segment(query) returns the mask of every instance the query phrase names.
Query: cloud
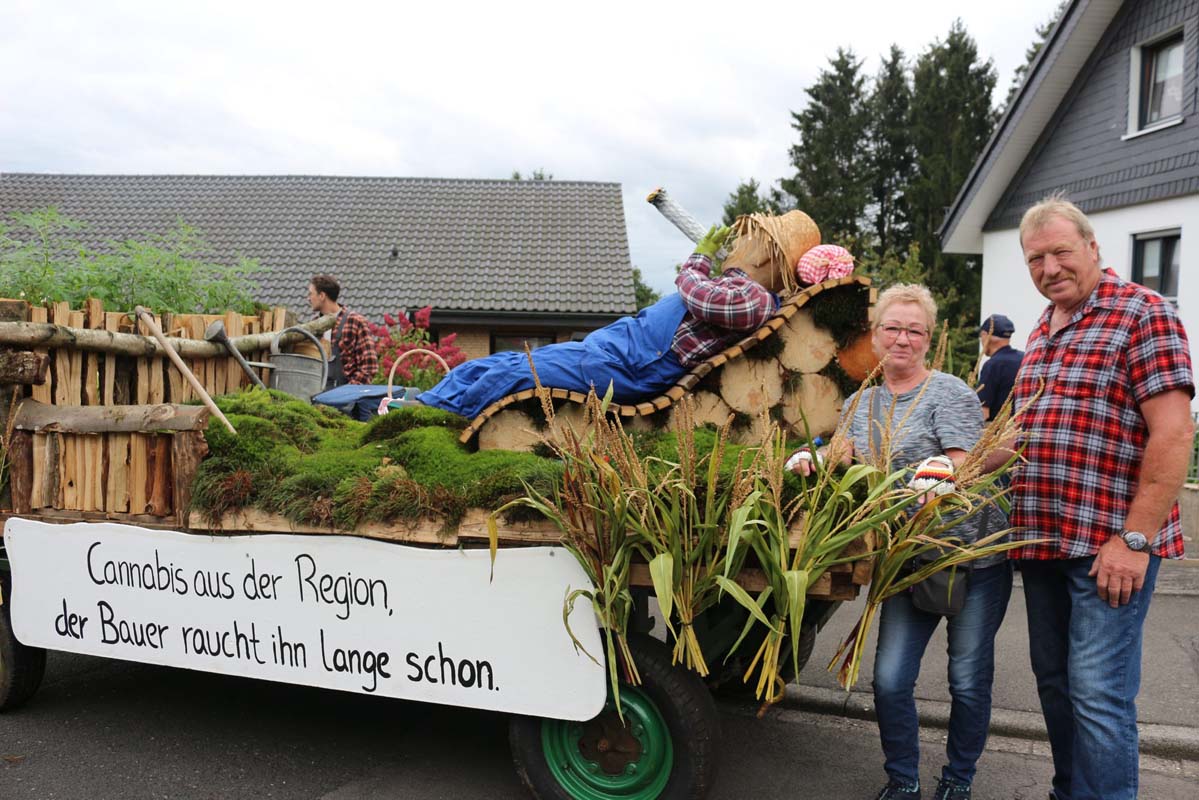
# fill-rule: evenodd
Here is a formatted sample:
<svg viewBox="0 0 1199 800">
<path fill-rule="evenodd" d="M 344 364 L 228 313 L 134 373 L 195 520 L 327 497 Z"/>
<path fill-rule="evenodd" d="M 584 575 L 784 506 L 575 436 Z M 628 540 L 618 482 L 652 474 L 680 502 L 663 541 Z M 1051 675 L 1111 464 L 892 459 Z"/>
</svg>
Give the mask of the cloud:
<svg viewBox="0 0 1199 800">
<path fill-rule="evenodd" d="M 643 201 L 648 191 L 662 184 L 703 221 L 716 221 L 725 198 L 741 181 L 755 176 L 766 187 L 788 172 L 787 149 L 794 140 L 789 114 L 807 102 L 805 92 L 838 44 L 852 45 L 873 74 L 879 56 L 895 41 L 913 56 L 946 31 L 958 15 L 1000 69 L 999 95 L 1049 10 L 1043 0 L 1018 0 L 999 6 L 930 0 L 915 15 L 911 6 L 879 1 L 820 6 L 783 2 L 740 7 L 708 2 L 510 3 L 296 3 L 240 1 L 193 6 L 143 2 L 7 3 L 0 13 L 0 170 L 59 172 L 288 173 L 497 178 L 541 167 L 560 179 L 618 181 L 623 185 L 632 259 L 656 289 L 670 288 L 674 266 L 689 253 L 689 243 Z"/>
</svg>

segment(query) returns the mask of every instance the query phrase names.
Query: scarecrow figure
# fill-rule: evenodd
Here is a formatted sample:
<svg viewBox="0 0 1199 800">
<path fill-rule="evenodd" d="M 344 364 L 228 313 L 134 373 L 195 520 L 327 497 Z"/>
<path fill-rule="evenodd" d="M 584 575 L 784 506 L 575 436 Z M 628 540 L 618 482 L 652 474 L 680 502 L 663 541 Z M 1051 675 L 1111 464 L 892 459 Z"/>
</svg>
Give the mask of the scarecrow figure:
<svg viewBox="0 0 1199 800">
<path fill-rule="evenodd" d="M 695 366 L 760 327 L 778 309 L 781 295 L 797 291 L 796 269 L 802 256 L 820 244 L 820 233 L 814 222 L 800 210 L 777 216 L 756 214 L 739 217 L 732 228 L 712 226 L 683 265 L 676 280 L 677 292 L 638 312 L 594 331 L 581 341 L 547 345 L 532 352 L 533 363 L 542 386 L 585 392 L 593 388 L 602 396 L 611 385 L 615 403 L 638 402 L 662 393 Z M 473 418 L 498 399 L 535 386 L 527 354 L 511 350 L 469 361 L 453 369 L 435 387 L 416 396 L 419 402 Z M 712 259 L 731 235 L 736 239 L 720 276 L 711 277 Z"/>
</svg>

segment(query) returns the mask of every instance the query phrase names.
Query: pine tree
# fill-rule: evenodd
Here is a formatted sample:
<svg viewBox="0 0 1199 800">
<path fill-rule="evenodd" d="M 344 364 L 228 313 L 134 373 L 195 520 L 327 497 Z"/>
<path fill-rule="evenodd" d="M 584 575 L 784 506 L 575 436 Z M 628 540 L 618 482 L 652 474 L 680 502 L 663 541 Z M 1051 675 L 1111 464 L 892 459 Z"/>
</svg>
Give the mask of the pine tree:
<svg viewBox="0 0 1199 800">
<path fill-rule="evenodd" d="M 801 111 L 792 113 L 792 127 L 799 132 L 799 142 L 791 147 L 790 154 L 795 173 L 793 177 L 781 181 L 782 189 L 794 199 L 796 206 L 810 215 L 819 226 L 826 241 L 858 236 L 870 196 L 869 161 L 864 156 L 867 137 L 868 111 L 860 61 L 849 51 L 838 48 L 836 57 L 829 60 L 830 68 L 822 71 L 816 82 L 806 90 L 811 102 Z"/>
<path fill-rule="evenodd" d="M 1036 40 L 1026 49 L 1026 61 L 1016 68 L 1008 93 L 1004 101 L 1003 107 L 1007 110 L 1020 87 L 1023 83 L 1033 62 L 1045 44 L 1068 4 L 1068 0 L 1062 0 L 1051 17 L 1036 28 Z"/>
<path fill-rule="evenodd" d="M 911 179 L 914 159 L 909 117 L 912 95 L 903 50 L 892 44 L 889 56 L 883 60 L 869 99 L 870 119 L 869 131 L 870 143 L 871 192 L 873 207 L 875 246 L 879 252 L 906 250 L 909 239 L 907 209 L 903 189 Z"/>
<path fill-rule="evenodd" d="M 953 325 L 969 325 L 977 320 L 981 289 L 981 266 L 978 259 L 942 254 L 937 231 L 991 133 L 996 119 L 990 101 L 997 77 L 991 60 L 981 61 L 974 41 L 957 19 L 943 42 L 937 40 L 918 58 L 914 70 L 910 124 L 916 155 L 916 171 L 905 192 L 910 214 L 912 241 L 917 244 L 928 271 L 931 288 L 947 300 L 943 315 Z"/>
<path fill-rule="evenodd" d="M 661 299 L 661 295 L 644 282 L 640 268 L 634 267 L 632 271 L 634 283 L 635 300 L 637 311 L 649 306 Z"/>
<path fill-rule="evenodd" d="M 739 216 L 755 213 L 774 213 L 774 209 L 769 199 L 761 194 L 759 181 L 751 177 L 748 181 L 742 182 L 735 191 L 730 194 L 723 207 L 723 215 L 722 224 L 731 226 Z"/>
</svg>

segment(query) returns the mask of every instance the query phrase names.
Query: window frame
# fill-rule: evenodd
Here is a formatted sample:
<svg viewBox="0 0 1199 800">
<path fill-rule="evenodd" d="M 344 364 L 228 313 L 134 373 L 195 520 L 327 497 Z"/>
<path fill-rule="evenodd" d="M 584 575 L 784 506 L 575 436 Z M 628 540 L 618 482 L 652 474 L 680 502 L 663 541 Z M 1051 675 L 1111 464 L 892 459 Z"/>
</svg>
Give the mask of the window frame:
<svg viewBox="0 0 1199 800">
<path fill-rule="evenodd" d="M 1175 227 L 1141 232 L 1132 234 L 1131 280 L 1144 286 L 1144 257 L 1145 243 L 1152 241 L 1164 242 L 1172 240 L 1174 244 L 1173 258 L 1169 264 L 1159 263 L 1158 283 L 1160 288 L 1164 283 L 1168 284 L 1172 281 L 1162 281 L 1163 276 L 1172 279 L 1174 293 L 1168 294 L 1159 288 L 1155 290 L 1165 298 L 1177 304 L 1179 295 L 1179 284 L 1181 276 L 1181 237 L 1182 231 L 1180 227 Z M 1176 274 L 1167 272 L 1177 259 L 1179 267 Z M 1161 252 L 1165 252 L 1164 246 Z"/>
<path fill-rule="evenodd" d="M 1184 26 L 1180 25 L 1133 46 L 1130 51 L 1129 70 L 1127 133 L 1120 138 L 1125 140 L 1181 124 L 1185 119 L 1185 98 L 1178 114 L 1150 123 L 1144 121 L 1147 111 L 1147 105 L 1152 87 L 1148 86 L 1148 71 L 1152 63 L 1150 56 L 1177 42 L 1182 48 L 1184 86 L 1187 72 L 1187 56 L 1185 31 Z"/>
</svg>

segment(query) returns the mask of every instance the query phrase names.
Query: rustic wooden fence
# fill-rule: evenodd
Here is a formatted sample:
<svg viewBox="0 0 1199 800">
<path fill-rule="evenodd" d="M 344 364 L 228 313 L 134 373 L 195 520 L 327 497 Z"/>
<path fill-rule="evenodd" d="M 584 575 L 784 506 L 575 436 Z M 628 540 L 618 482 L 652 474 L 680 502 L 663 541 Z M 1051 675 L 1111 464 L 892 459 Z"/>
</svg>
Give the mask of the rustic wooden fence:
<svg viewBox="0 0 1199 800">
<path fill-rule="evenodd" d="M 133 357 L 65 345 L 32 349 L 36 357 L 45 357 L 44 377 L 25 386 L 0 386 L 0 423 L 12 426 L 5 434 L 9 452 L 11 508 L 15 513 L 184 524 L 191 477 L 207 449 L 202 434 L 209 414 L 202 407 L 179 407 L 198 398 L 179 371 L 161 356 Z M 32 307 L 22 301 L 0 300 L 0 322 L 49 323 L 74 329 L 92 329 L 129 334 L 150 333 L 128 314 L 104 311 L 100 301 L 89 301 L 83 309 L 72 309 L 65 302 L 48 307 Z M 235 313 L 165 315 L 155 320 L 169 338 L 202 340 L 208 324 L 221 319 L 230 337 L 279 331 L 294 323 L 294 316 L 281 307 L 250 316 Z M 251 382 L 232 356 L 184 357 L 185 362 L 211 396 L 236 392 Z M 247 353 L 249 361 L 267 362 L 268 349 Z M 10 415 L 7 410 L 13 398 L 29 397 Z M 8 354 L 15 357 L 19 352 L 9 347 Z"/>
</svg>

